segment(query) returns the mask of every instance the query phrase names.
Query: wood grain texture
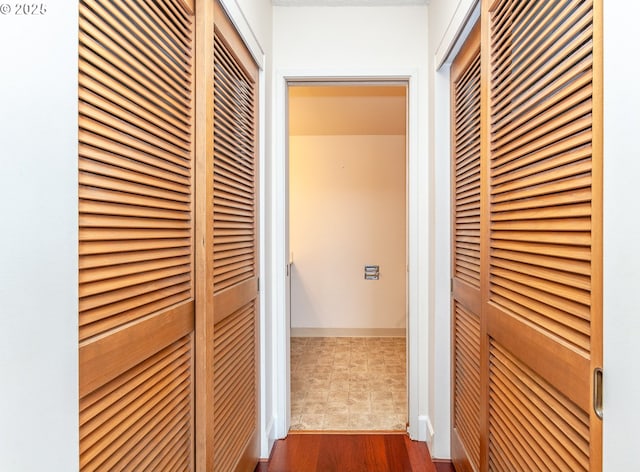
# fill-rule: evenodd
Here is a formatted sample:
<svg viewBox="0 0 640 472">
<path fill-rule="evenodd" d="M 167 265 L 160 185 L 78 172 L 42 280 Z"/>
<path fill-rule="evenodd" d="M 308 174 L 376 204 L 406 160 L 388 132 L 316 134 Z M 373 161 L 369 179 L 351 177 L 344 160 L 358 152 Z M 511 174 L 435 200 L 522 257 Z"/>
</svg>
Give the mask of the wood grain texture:
<svg viewBox="0 0 640 472">
<path fill-rule="evenodd" d="M 592 369 L 601 365 L 601 165 L 600 92 L 601 68 L 598 50 L 601 32 L 597 16 L 602 2 L 587 0 L 570 0 L 517 2 L 501 0 L 483 8 L 486 87 L 483 91 L 487 115 L 483 123 L 486 175 L 483 185 L 489 200 L 481 221 L 488 222 L 483 266 L 483 342 L 491 347 L 482 362 L 488 362 L 488 402 L 483 398 L 489 440 L 480 470 L 599 470 L 601 462 L 601 423 L 592 413 Z"/>
<path fill-rule="evenodd" d="M 196 303 L 195 318 L 195 344 L 196 348 L 195 373 L 197 379 L 195 397 L 195 408 L 198 413 L 195 423 L 195 471 L 202 472 L 213 469 L 213 446 L 214 416 L 212 410 L 214 384 L 211 366 L 214 346 L 213 325 L 213 293 L 211 289 L 212 267 L 210 256 L 213 252 L 212 222 L 213 208 L 213 190 L 210 180 L 213 173 L 213 163 L 211 157 L 213 146 L 213 75 L 211 71 L 213 64 L 214 11 L 213 2 L 206 0 L 196 0 L 196 88 L 195 121 L 196 125 L 195 178 L 196 195 L 195 222 L 195 260 L 197 276 L 195 282 Z"/>
<path fill-rule="evenodd" d="M 259 463 L 255 471 L 272 472 L 383 472 L 437 472 L 425 443 L 412 441 L 406 434 L 290 434 L 287 438 L 276 442 L 268 463 Z"/>
<path fill-rule="evenodd" d="M 456 471 L 451 461 L 447 460 L 439 459 L 434 459 L 433 461 L 437 472 L 456 472 Z"/>
<path fill-rule="evenodd" d="M 259 394 L 259 332 L 257 294 L 258 255 L 257 168 L 258 145 L 257 138 L 258 69 L 220 3 L 216 1 L 200 0 L 195 2 L 197 42 L 196 103 L 196 273 L 196 375 L 199 380 L 196 385 L 196 471 L 226 470 L 249 471 L 254 469 L 258 458 Z"/>
<path fill-rule="evenodd" d="M 176 0 L 157 2 L 128 2 L 121 0 L 83 0 L 79 4 L 78 116 L 79 306 L 79 462 L 81 470 L 193 470 L 193 400 L 194 258 L 193 254 L 194 208 L 193 162 L 194 128 L 192 108 L 194 104 L 192 13 Z"/>
<path fill-rule="evenodd" d="M 482 189 L 481 180 L 481 93 L 480 26 L 478 22 L 452 64 L 451 73 L 451 103 L 452 111 L 451 124 L 452 134 L 451 143 L 452 193 L 451 197 L 452 219 L 452 246 L 451 265 L 452 281 L 451 304 L 452 385 L 451 438 L 451 457 L 459 472 L 471 472 L 480 468 L 480 397 L 482 376 L 480 371 L 481 321 L 481 297 L 480 286 L 483 280 L 481 268 L 481 230 L 487 225 L 481 218 Z"/>
</svg>

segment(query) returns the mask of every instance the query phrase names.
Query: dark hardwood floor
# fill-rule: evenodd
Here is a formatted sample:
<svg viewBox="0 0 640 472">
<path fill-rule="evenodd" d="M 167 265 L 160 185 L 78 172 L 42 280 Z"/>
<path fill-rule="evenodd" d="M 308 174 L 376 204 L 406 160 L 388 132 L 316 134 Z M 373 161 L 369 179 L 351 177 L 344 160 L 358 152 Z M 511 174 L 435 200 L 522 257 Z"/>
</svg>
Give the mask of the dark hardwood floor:
<svg viewBox="0 0 640 472">
<path fill-rule="evenodd" d="M 432 461 L 425 443 L 412 441 L 404 434 L 290 434 L 287 438 L 276 442 L 269 461 L 258 464 L 255 472 L 436 472 L 436 468 Z"/>
</svg>

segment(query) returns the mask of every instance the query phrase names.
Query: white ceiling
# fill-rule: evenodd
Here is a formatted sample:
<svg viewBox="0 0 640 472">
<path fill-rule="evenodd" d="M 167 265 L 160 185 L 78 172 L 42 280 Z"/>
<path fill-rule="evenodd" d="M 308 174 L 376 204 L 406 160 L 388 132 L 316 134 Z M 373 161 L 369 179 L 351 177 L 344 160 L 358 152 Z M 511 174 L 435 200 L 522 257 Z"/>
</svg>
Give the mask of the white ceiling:
<svg viewBox="0 0 640 472">
<path fill-rule="evenodd" d="M 406 131 L 406 87 L 402 85 L 292 85 L 289 89 L 289 132 L 290 136 L 307 135 L 404 135 Z"/>
<path fill-rule="evenodd" d="M 395 6 L 418 5 L 427 5 L 430 0 L 272 0 L 272 4 L 278 6 Z"/>
</svg>

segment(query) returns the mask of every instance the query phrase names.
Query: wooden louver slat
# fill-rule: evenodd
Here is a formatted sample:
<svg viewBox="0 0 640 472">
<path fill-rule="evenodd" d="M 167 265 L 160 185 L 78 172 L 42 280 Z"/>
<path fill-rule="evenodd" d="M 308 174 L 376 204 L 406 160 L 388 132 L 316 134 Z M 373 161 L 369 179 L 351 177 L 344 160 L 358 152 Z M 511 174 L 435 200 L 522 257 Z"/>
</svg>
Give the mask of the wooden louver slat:
<svg viewBox="0 0 640 472">
<path fill-rule="evenodd" d="M 562 471 L 566 470 L 581 471 L 589 471 L 589 419 L 587 414 L 506 351 L 496 343 L 491 343 L 490 407 L 492 411 L 489 430 L 490 437 L 489 446 L 493 451 L 491 455 L 497 455 L 498 450 L 512 455 L 506 468 L 497 470 L 539 470 Z M 532 455 L 538 455 L 542 468 L 536 468 Z M 498 440 L 496 436 L 500 436 L 502 440 Z"/>
<path fill-rule="evenodd" d="M 476 287 L 480 287 L 480 125 L 480 57 L 479 52 L 456 82 L 453 94 L 455 124 L 453 146 L 453 152 L 456 159 L 454 163 L 455 185 L 454 217 L 455 235 L 454 275 Z"/>
<path fill-rule="evenodd" d="M 491 240 L 510 242 L 511 252 L 491 261 L 491 277 L 495 286 L 528 287 L 515 290 L 532 300 L 550 303 L 547 309 L 540 305 L 535 321 L 531 313 L 517 302 L 509 303 L 509 312 L 520 316 L 546 330 L 548 325 L 542 319 L 557 308 L 566 311 L 566 316 L 553 315 L 550 323 L 558 321 L 570 328 L 575 318 L 588 319 L 590 311 L 590 278 L 582 271 L 576 272 L 570 259 L 566 266 L 545 270 L 546 259 L 553 251 L 546 251 L 546 246 L 565 246 L 569 255 L 572 248 L 588 250 L 591 243 L 591 229 L 588 218 L 591 213 L 591 155 L 589 147 L 591 140 L 591 60 L 585 49 L 591 42 L 592 4 L 588 1 L 557 1 L 552 3 L 554 14 L 545 16 L 543 2 L 532 2 L 520 13 L 510 20 L 519 27 L 511 31 L 500 24 L 494 25 L 496 37 L 504 38 L 500 49 L 493 49 L 492 80 L 498 85 L 492 88 L 492 149 L 491 180 Z M 572 77 L 559 78 L 567 66 L 562 58 L 572 55 L 575 50 L 587 61 Z M 530 230 L 499 226 L 500 221 L 535 221 Z M 525 83 L 533 74 L 538 77 L 533 88 L 526 89 L 516 84 Z M 555 44 L 561 36 L 568 38 L 559 47 L 549 48 L 549 41 Z M 494 302 L 502 305 L 506 291 L 500 296 L 491 296 Z M 525 242 L 537 242 L 538 248 L 534 251 Z M 588 342 L 579 341 L 580 349 L 588 348 Z M 518 254 L 527 254 L 525 263 Z M 576 219 L 575 230 L 569 224 Z M 564 339 L 575 345 L 574 338 Z M 514 256 L 522 262 L 509 260 Z"/>
<path fill-rule="evenodd" d="M 162 438 L 172 438 L 173 428 L 166 429 L 166 424 L 189 424 L 189 409 L 191 390 L 187 381 L 190 375 L 192 342 L 191 335 L 179 340 L 124 374 L 80 400 L 80 465 L 83 470 L 115 470 L 123 468 L 121 458 L 126 461 L 128 453 L 138 457 L 146 448 L 148 456 L 155 457 L 153 444 L 145 443 L 145 437 L 158 435 Z M 173 456 L 184 455 L 190 446 L 189 434 L 178 437 L 179 448 L 173 452 Z M 177 389 L 171 388 L 171 384 L 181 386 Z M 112 431 L 120 431 L 115 438 Z M 134 462 L 126 462 L 125 468 Z M 157 437 L 154 442 L 162 442 Z M 121 465 L 116 467 L 119 460 Z"/>
<path fill-rule="evenodd" d="M 234 251 L 235 245 L 243 241 L 256 241 L 256 222 L 253 215 L 256 203 L 255 196 L 255 131 L 254 106 L 255 100 L 252 80 L 236 62 L 235 58 L 222 39 L 216 36 L 214 54 L 214 111 L 217 119 L 214 123 L 214 238 L 218 241 L 214 245 L 213 280 L 215 293 L 255 276 L 255 253 L 251 250 L 239 259 Z"/>
<path fill-rule="evenodd" d="M 454 303 L 454 352 L 453 356 L 455 365 L 454 385 L 455 397 L 453 416 L 454 422 L 454 427 L 457 431 L 473 466 L 478 470 L 480 462 L 480 426 L 479 422 L 480 414 L 479 402 L 480 394 L 480 330 L 479 319 L 459 304 Z"/>
<path fill-rule="evenodd" d="M 93 66 L 81 57 L 80 122 L 80 240 L 100 242 L 105 254 L 117 259 L 124 253 L 139 253 L 147 248 L 134 242 L 143 238 L 185 238 L 178 244 L 183 247 L 191 246 L 190 226 L 191 190 L 189 180 L 178 181 L 175 172 L 187 176 L 190 172 L 191 103 L 182 99 L 167 109 L 166 91 L 174 97 L 188 97 L 189 80 L 185 75 L 191 66 L 191 48 L 188 41 L 168 40 L 168 33 L 162 31 L 155 12 L 147 13 L 143 6 L 136 6 L 136 15 L 122 16 L 114 6 L 89 1 L 81 5 L 81 43 L 91 44 L 92 54 L 102 57 L 102 77 L 109 79 L 113 71 L 122 87 L 110 88 L 93 75 Z M 80 277 L 81 308 L 83 297 L 91 297 L 125 287 L 117 280 L 127 273 L 140 274 L 128 284 L 160 283 L 181 274 L 190 275 L 192 268 L 187 257 L 179 266 L 181 270 L 167 270 L 175 264 L 166 258 L 151 259 L 147 256 L 146 266 L 133 261 L 111 268 L 113 275 L 98 269 L 81 268 Z M 167 63 L 180 64 L 180 81 L 166 82 L 161 90 L 156 88 L 146 89 L 142 95 L 120 94 L 121 90 L 137 90 L 136 79 L 143 76 L 155 81 L 157 71 L 150 61 L 164 61 L 164 55 L 150 52 L 144 57 L 134 52 L 138 31 L 151 24 L 155 26 L 143 37 L 147 48 L 167 52 Z M 122 60 L 106 51 L 102 44 L 116 51 L 127 47 L 126 67 L 121 68 Z M 99 333 L 89 327 L 81 310 L 80 317 L 81 339 L 89 332 L 94 335 Z M 86 252 L 87 245 L 80 244 L 81 266 Z M 154 101 L 160 106 L 140 108 L 148 100 Z M 104 279 L 103 288 L 90 280 L 97 277 Z M 157 123 L 171 123 L 171 128 L 160 130 Z M 116 316 L 117 312 L 105 310 L 104 315 Z M 192 295 L 183 291 L 183 301 Z M 100 322 L 98 318 L 91 316 L 91 323 Z M 111 241 L 122 241 L 117 248 Z M 118 297 L 112 297 L 110 303 L 118 302 Z M 100 25 L 101 33 L 92 25 Z M 101 275 L 91 276 L 91 270 Z M 171 303 L 178 301 L 173 297 Z"/>
<path fill-rule="evenodd" d="M 256 428 L 255 419 L 255 400 L 257 393 L 255 370 L 255 335 L 254 328 L 255 306 L 252 302 L 216 324 L 214 347 L 214 367 L 216 374 L 214 390 L 215 401 L 214 414 L 217 420 L 214 433 L 216 448 L 214 454 L 215 470 L 232 470 L 239 455 L 246 446 Z"/>
</svg>

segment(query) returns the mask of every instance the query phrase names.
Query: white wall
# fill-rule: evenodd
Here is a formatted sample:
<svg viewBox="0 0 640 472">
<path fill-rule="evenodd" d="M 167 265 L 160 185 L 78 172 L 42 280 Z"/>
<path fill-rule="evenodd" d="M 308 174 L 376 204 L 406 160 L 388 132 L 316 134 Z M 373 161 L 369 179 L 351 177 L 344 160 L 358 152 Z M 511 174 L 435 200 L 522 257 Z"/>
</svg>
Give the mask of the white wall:
<svg viewBox="0 0 640 472">
<path fill-rule="evenodd" d="M 274 7 L 274 69 L 322 71 L 324 75 L 340 74 L 369 69 L 382 70 L 393 68 L 417 69 L 426 73 L 425 41 L 426 35 L 426 6 L 408 6 L 399 7 Z M 426 77 L 421 77 L 421 85 L 426 85 Z"/>
<path fill-rule="evenodd" d="M 428 252 L 424 250 L 424 242 L 428 241 L 427 226 L 427 143 L 425 134 L 427 105 L 427 6 L 407 6 L 400 7 L 274 7 L 274 99 L 274 175 L 272 193 L 274 199 L 277 225 L 283 225 L 286 212 L 286 177 L 279 181 L 278 174 L 286 175 L 285 157 L 286 152 L 284 115 L 285 111 L 286 88 L 284 83 L 286 78 L 360 77 L 389 76 L 410 78 L 409 99 L 409 189 L 409 299 L 409 352 L 410 434 L 417 439 L 428 439 L 427 394 L 426 376 L 427 372 L 427 285 Z M 284 279 L 283 273 L 286 260 L 284 234 L 275 227 L 272 235 L 276 257 L 283 264 L 273 272 L 275 284 Z M 276 361 L 281 363 L 273 369 L 276 375 L 286 376 L 286 369 L 283 365 L 288 354 L 284 345 L 288 327 L 286 321 L 280 319 L 278 335 L 283 345 Z M 280 301 L 274 305 L 275 314 L 281 313 L 286 303 L 284 285 L 275 291 Z M 280 418 L 278 422 L 278 435 L 286 435 L 286 418 Z M 278 393 L 284 398 L 288 394 L 287 390 Z"/>
<path fill-rule="evenodd" d="M 637 249 L 640 233 L 638 185 L 640 178 L 640 149 L 638 145 L 638 131 L 640 127 L 640 91 L 635 76 L 639 68 L 634 59 L 638 56 L 637 19 L 640 15 L 640 5 L 636 2 L 608 2 L 604 1 L 604 269 L 604 376 L 603 471 L 640 470 L 640 457 L 637 450 L 637 436 L 634 432 L 640 423 L 640 378 L 637 373 L 640 355 L 640 299 L 637 294 L 640 286 L 640 253 Z"/>
<path fill-rule="evenodd" d="M 406 308 L 405 136 L 363 136 L 291 136 L 289 149 L 290 181 L 290 250 L 293 255 L 291 303 L 291 330 L 302 328 L 329 329 L 336 333 L 370 333 L 404 335 Z M 364 280 L 363 271 L 366 264 L 380 265 L 380 281 Z"/>
<path fill-rule="evenodd" d="M 77 203 L 77 2 L 52 2 L 45 15 L 37 17 L 6 15 L 0 17 L 0 145 L 0 292 L 0 471 L 70 471 L 78 469 Z"/>
</svg>

